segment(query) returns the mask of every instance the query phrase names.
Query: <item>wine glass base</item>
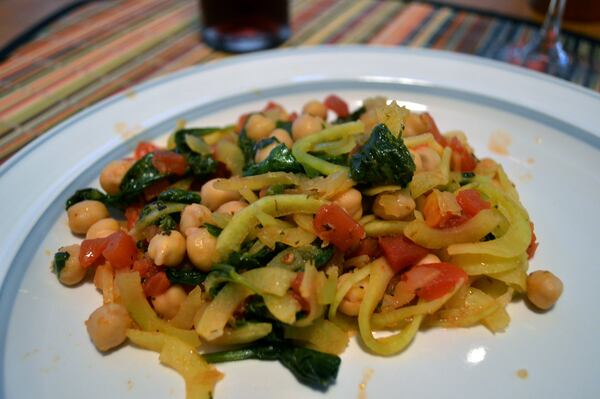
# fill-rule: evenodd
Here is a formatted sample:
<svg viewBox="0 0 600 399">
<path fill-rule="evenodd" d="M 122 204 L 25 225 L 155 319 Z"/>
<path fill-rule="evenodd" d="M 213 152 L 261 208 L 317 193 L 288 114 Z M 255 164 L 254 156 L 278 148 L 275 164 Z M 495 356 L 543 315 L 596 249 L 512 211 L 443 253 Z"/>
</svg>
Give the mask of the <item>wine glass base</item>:
<svg viewBox="0 0 600 399">
<path fill-rule="evenodd" d="M 556 76 L 563 78 L 567 78 L 570 68 L 571 63 L 570 58 L 564 49 L 561 42 L 553 37 L 547 35 L 542 31 L 535 36 L 529 43 L 520 46 L 510 45 L 501 49 L 495 58 L 499 60 Z"/>
</svg>

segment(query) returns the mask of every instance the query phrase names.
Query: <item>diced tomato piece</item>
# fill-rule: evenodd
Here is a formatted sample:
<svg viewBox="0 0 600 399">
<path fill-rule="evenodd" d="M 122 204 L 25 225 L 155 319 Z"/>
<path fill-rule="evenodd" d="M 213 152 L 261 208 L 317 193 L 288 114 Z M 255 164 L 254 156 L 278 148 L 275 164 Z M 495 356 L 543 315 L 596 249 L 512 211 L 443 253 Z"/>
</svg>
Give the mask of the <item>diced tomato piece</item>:
<svg viewBox="0 0 600 399">
<path fill-rule="evenodd" d="M 466 189 L 458 192 L 456 196 L 456 200 L 461 207 L 465 215 L 470 218 L 478 214 L 482 210 L 486 209 L 490 209 L 491 204 L 483 199 L 478 191 L 473 189 Z"/>
<path fill-rule="evenodd" d="M 447 145 L 453 150 L 452 159 L 452 169 L 456 171 L 465 172 L 469 172 L 474 170 L 477 164 L 477 162 L 473 154 L 469 152 L 467 148 L 454 136 Z"/>
<path fill-rule="evenodd" d="M 141 212 L 141 210 L 143 206 L 139 204 L 135 204 L 137 205 L 132 205 L 126 208 L 125 211 L 125 217 L 127 221 L 127 225 L 128 229 L 132 229 L 135 225 L 138 219 Z"/>
<path fill-rule="evenodd" d="M 152 165 L 162 174 L 169 174 L 182 175 L 186 173 L 187 167 L 187 162 L 185 158 L 180 154 L 170 151 L 163 150 L 159 150 L 154 152 L 154 156 L 152 159 Z"/>
<path fill-rule="evenodd" d="M 433 190 L 426 198 L 423 208 L 423 214 L 427 225 L 434 228 L 444 228 L 456 226 L 464 223 L 468 218 L 461 214 L 460 207 L 451 193 L 441 193 Z M 439 202 L 444 202 L 442 207 Z"/>
<path fill-rule="evenodd" d="M 422 269 L 427 269 L 436 271 L 439 273 L 425 284 L 416 290 L 417 295 L 424 300 L 431 301 L 441 297 L 451 292 L 458 284 L 462 284 L 467 281 L 468 276 L 464 270 L 449 263 L 442 262 L 438 263 L 417 265 L 408 273 L 418 272 Z"/>
<path fill-rule="evenodd" d="M 137 257 L 138 251 L 135 240 L 128 234 L 122 231 L 118 231 L 107 237 L 108 242 L 105 249 L 102 253 L 106 260 L 108 260 L 114 268 L 123 268 L 131 266 Z"/>
<path fill-rule="evenodd" d="M 323 240 L 331 243 L 339 249 L 344 252 L 357 245 L 366 235 L 364 228 L 359 224 L 342 208 L 338 205 L 333 203 L 322 206 L 317 212 L 314 219 L 314 227 L 319 238 Z"/>
<path fill-rule="evenodd" d="M 350 256 L 353 257 L 364 255 L 366 255 L 372 258 L 378 255 L 379 251 L 379 244 L 377 239 L 372 237 L 368 237 L 362 240 L 361 240 L 357 247 L 353 250 Z"/>
<path fill-rule="evenodd" d="M 152 260 L 146 257 L 135 260 L 132 266 L 132 270 L 138 272 L 142 278 L 146 278 L 157 273 L 158 269 Z"/>
<path fill-rule="evenodd" d="M 134 153 L 134 157 L 137 161 L 149 153 L 157 151 L 160 148 L 152 143 L 144 141 L 140 141 L 137 145 L 135 150 Z"/>
<path fill-rule="evenodd" d="M 167 291 L 171 285 L 169 280 L 165 272 L 161 271 L 154 274 L 145 280 L 143 284 L 143 288 L 144 292 L 147 297 L 155 297 L 160 295 Z"/>
<path fill-rule="evenodd" d="M 331 110 L 336 113 L 338 117 L 347 117 L 350 113 L 349 108 L 347 103 L 338 96 L 332 94 L 325 99 L 324 104 L 327 109 Z"/>
<path fill-rule="evenodd" d="M 394 271 L 398 272 L 414 264 L 424 257 L 429 253 L 428 250 L 411 241 L 404 236 L 385 236 L 379 238 L 379 245 L 383 251 L 385 258 Z"/>
<path fill-rule="evenodd" d="M 434 138 L 440 145 L 445 146 L 447 145 L 447 141 L 445 137 L 441 133 L 438 128 L 434 120 L 429 113 L 425 112 L 425 113 L 420 114 L 420 118 L 428 127 L 429 132 L 434 136 Z"/>
<path fill-rule="evenodd" d="M 169 182 L 166 178 L 157 181 L 148 187 L 144 189 L 144 197 L 146 201 L 150 201 L 157 197 L 161 193 L 171 186 Z"/>
<path fill-rule="evenodd" d="M 532 259 L 539 245 L 534 230 L 534 225 L 531 221 L 530 223 L 531 231 L 532 232 L 531 236 L 531 240 L 529 245 L 526 251 L 528 255 L 528 259 Z"/>
<path fill-rule="evenodd" d="M 289 121 L 293 122 L 297 119 L 298 115 L 298 113 L 294 111 L 295 112 L 292 112 L 289 116 Z"/>
<path fill-rule="evenodd" d="M 102 263 L 103 259 L 103 252 L 108 244 L 107 238 L 99 238 L 95 239 L 89 239 L 83 240 L 80 247 L 79 260 L 81 266 L 85 268 Z"/>
</svg>

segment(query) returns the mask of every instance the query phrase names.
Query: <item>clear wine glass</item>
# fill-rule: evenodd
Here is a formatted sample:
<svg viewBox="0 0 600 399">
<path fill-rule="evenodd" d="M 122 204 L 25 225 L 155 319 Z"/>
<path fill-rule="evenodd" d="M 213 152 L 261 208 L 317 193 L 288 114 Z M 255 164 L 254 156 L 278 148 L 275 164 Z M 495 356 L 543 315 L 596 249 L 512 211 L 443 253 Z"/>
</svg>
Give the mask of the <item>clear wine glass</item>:
<svg viewBox="0 0 600 399">
<path fill-rule="evenodd" d="M 560 34 L 562 19 L 566 3 L 566 0 L 551 0 L 542 26 L 530 41 L 523 45 L 513 46 L 507 46 L 500 51 L 497 58 L 504 61 L 564 78 L 567 76 L 570 64 L 570 58 L 564 49 L 560 38 Z"/>
</svg>

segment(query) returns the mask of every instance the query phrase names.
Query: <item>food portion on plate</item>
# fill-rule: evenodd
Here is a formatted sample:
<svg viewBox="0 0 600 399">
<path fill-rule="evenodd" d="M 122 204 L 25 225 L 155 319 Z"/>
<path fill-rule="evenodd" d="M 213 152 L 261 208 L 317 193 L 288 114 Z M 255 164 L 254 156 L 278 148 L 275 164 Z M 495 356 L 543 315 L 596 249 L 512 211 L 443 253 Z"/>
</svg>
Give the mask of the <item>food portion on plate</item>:
<svg viewBox="0 0 600 399">
<path fill-rule="evenodd" d="M 109 163 L 98 177 L 102 190 L 88 188 L 77 191 L 66 203 L 70 230 L 84 241 L 60 248 L 54 258 L 53 269 L 62 284 L 72 286 L 89 279 L 101 293 L 103 304 L 84 322 L 93 344 L 101 351 L 111 351 L 126 342 L 160 353 L 160 361 L 179 372 L 185 380 L 187 398 L 210 397 L 222 375 L 213 364 L 248 359 L 280 361 L 300 382 L 323 390 L 335 383 L 341 359 L 353 330 L 372 354 L 387 356 L 403 352 L 422 328 L 484 326 L 492 332 L 502 332 L 511 321 L 505 307 L 516 297 L 524 297 L 541 309 L 550 309 L 562 294 L 562 282 L 549 271 L 526 272 L 538 245 L 529 216 L 502 167 L 493 160 L 476 158 L 463 132 L 441 133 L 429 113 L 413 113 L 382 97 L 365 99 L 359 108 L 351 112 L 346 102 L 334 94 L 322 101 L 309 100 L 298 114 L 270 101 L 263 110 L 242 115 L 235 125 L 220 127 L 185 127 L 183 123 L 169 136 L 166 148 L 140 141 L 132 157 Z"/>
</svg>

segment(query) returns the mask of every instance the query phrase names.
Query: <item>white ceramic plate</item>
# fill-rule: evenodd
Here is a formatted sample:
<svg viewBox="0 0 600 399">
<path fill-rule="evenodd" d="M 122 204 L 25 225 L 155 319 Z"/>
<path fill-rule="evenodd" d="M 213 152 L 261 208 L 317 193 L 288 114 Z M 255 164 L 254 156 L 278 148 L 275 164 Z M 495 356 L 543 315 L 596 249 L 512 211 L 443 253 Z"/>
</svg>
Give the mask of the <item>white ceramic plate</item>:
<svg viewBox="0 0 600 399">
<path fill-rule="evenodd" d="M 248 361 L 218 366 L 227 376 L 216 388 L 216 398 L 338 398 L 361 397 L 359 385 L 365 381 L 367 397 L 531 398 L 599 397 L 600 389 L 598 373 L 600 319 L 598 315 L 600 267 L 596 250 L 600 220 L 598 205 L 600 198 L 600 95 L 543 75 L 469 56 L 421 50 L 354 47 L 322 47 L 296 50 L 281 50 L 236 58 L 183 71 L 142 85 L 129 92 L 109 99 L 75 116 L 29 145 L 0 168 L 0 386 L 2 398 L 184 398 L 183 381 L 172 371 L 158 364 L 157 354 L 127 346 L 104 357 L 90 343 L 82 321 L 102 302 L 90 283 L 71 289 L 61 286 L 50 271 L 51 256 L 59 246 L 79 241 L 68 232 L 63 205 L 66 198 L 78 188 L 94 185 L 103 165 L 130 152 L 138 139 L 155 139 L 168 133 L 181 118 L 195 125 L 216 125 L 234 122 L 241 113 L 261 108 L 267 100 L 276 100 L 290 109 L 299 109 L 305 100 L 336 93 L 356 104 L 365 96 L 384 95 L 404 102 L 413 109 L 431 111 L 442 130 L 464 129 L 479 156 L 492 156 L 505 165 L 536 225 L 540 246 L 531 268 L 550 268 L 564 280 L 565 292 L 557 306 L 546 314 L 534 313 L 521 302 L 510 304 L 511 324 L 506 333 L 493 335 L 483 328 L 436 330 L 420 333 L 406 352 L 390 358 L 371 356 L 354 341 L 344 354 L 337 384 L 324 394 L 299 384 L 288 371 L 276 363 Z M 488 144 L 491 139 L 509 140 L 505 156 L 490 151 Z M 527 379 L 516 376 L 520 369 L 528 371 Z"/>
</svg>

